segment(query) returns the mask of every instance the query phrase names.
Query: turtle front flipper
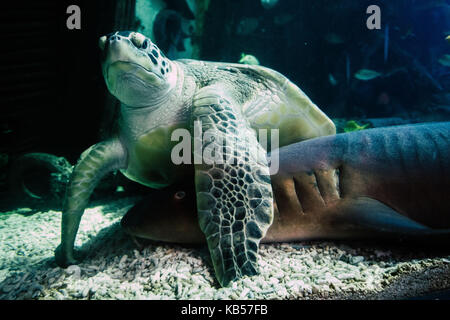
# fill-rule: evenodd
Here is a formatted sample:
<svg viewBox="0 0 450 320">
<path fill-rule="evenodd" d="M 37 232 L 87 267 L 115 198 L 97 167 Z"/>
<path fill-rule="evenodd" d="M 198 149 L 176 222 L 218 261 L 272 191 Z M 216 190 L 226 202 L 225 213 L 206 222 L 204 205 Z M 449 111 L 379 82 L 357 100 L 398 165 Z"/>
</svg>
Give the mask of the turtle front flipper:
<svg viewBox="0 0 450 320">
<path fill-rule="evenodd" d="M 116 139 L 101 142 L 92 146 L 83 153 L 80 158 L 72 173 L 66 192 L 62 215 L 61 236 L 61 243 L 55 251 L 55 258 L 56 262 L 59 266 L 64 267 L 76 263 L 73 253 L 74 244 L 81 218 L 88 203 L 91 194 L 102 177 L 108 173 L 126 167 L 126 153 L 120 141 Z"/>
<path fill-rule="evenodd" d="M 230 282 L 243 276 L 257 274 L 258 245 L 273 221 L 273 198 L 268 165 L 264 148 L 258 143 L 256 134 L 242 114 L 239 106 L 225 93 L 227 89 L 220 86 L 211 86 L 200 89 L 194 98 L 191 128 L 194 134 L 194 148 L 195 180 L 199 225 L 206 237 L 217 279 L 222 286 L 227 286 Z"/>
</svg>

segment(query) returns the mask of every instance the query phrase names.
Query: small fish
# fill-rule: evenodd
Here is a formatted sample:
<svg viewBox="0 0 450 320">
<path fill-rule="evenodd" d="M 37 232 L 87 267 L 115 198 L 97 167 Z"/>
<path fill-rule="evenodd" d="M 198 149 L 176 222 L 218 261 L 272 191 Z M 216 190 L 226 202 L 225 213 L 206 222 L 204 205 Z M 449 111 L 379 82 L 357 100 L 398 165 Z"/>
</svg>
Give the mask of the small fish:
<svg viewBox="0 0 450 320">
<path fill-rule="evenodd" d="M 354 75 L 355 78 L 359 80 L 366 81 L 372 80 L 379 77 L 383 77 L 386 78 L 400 72 L 407 72 L 408 70 L 404 67 L 400 67 L 398 68 L 392 70 L 392 71 L 385 73 L 384 74 L 373 70 L 367 69 L 361 69 L 357 71 Z"/>
<path fill-rule="evenodd" d="M 356 122 L 357 121 L 351 120 L 347 122 L 344 128 L 344 132 L 350 132 L 363 130 L 369 127 L 370 125 L 369 123 L 362 125 L 361 125 Z"/>
<path fill-rule="evenodd" d="M 239 63 L 251 65 L 260 65 L 260 63 L 258 59 L 254 56 L 249 54 L 241 53 L 241 57 L 239 61 Z"/>
<path fill-rule="evenodd" d="M 445 54 L 440 58 L 439 58 L 438 62 L 442 65 L 448 67 L 450 67 L 450 54 Z"/>
<path fill-rule="evenodd" d="M 372 80 L 381 76 L 383 74 L 376 71 L 367 69 L 359 69 L 354 75 L 355 78 L 359 80 L 366 81 Z"/>
<path fill-rule="evenodd" d="M 334 76 L 330 73 L 329 75 L 328 73 L 328 79 L 330 83 L 332 86 L 336 86 L 338 83 Z"/>
<path fill-rule="evenodd" d="M 329 33 L 324 36 L 326 37 L 324 37 L 327 42 L 334 45 L 337 45 L 345 43 L 345 40 L 339 35 L 335 33 Z"/>
<path fill-rule="evenodd" d="M 446 40 L 449 44 L 450 42 L 450 35 L 447 35 Z"/>
</svg>

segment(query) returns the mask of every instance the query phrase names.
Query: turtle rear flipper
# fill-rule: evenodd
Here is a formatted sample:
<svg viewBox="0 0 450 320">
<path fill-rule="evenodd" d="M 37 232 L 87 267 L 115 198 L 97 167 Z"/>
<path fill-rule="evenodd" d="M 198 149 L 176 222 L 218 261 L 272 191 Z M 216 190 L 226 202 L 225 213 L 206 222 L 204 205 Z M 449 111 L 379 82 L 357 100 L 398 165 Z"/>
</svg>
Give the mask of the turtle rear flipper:
<svg viewBox="0 0 450 320">
<path fill-rule="evenodd" d="M 91 193 L 103 176 L 112 171 L 121 169 L 126 167 L 127 156 L 126 151 L 118 139 L 111 139 L 94 145 L 89 148 L 82 154 L 71 175 L 67 190 L 63 207 L 61 229 L 61 242 L 55 251 L 55 260 L 58 265 L 62 267 L 77 263 L 77 259 L 74 256 L 74 245 L 76 236 L 84 210 L 88 204 Z"/>
<path fill-rule="evenodd" d="M 232 281 L 246 275 L 255 275 L 258 271 L 257 263 L 258 245 L 273 221 L 273 197 L 265 151 L 258 142 L 255 133 L 250 127 L 248 122 L 242 115 L 238 106 L 225 93 L 227 89 L 217 85 L 202 88 L 195 97 L 191 125 L 194 132 L 194 147 L 195 179 L 199 224 L 201 229 L 205 235 L 218 281 L 222 286 L 226 286 Z M 201 129 L 205 134 L 197 135 Z"/>
</svg>

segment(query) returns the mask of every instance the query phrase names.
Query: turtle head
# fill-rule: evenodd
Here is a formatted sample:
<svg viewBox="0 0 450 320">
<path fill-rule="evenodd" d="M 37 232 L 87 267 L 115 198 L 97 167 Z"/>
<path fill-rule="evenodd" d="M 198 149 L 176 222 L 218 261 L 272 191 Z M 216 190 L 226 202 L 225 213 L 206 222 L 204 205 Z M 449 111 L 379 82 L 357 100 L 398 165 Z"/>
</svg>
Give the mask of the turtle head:
<svg viewBox="0 0 450 320">
<path fill-rule="evenodd" d="M 123 103 L 131 107 L 144 107 L 156 104 L 158 100 L 165 96 L 176 84 L 176 72 L 174 64 L 168 59 L 150 39 L 141 34 L 136 32 L 123 31 L 113 33 L 103 36 L 99 40 L 99 45 L 102 52 L 102 70 L 108 90 Z"/>
</svg>

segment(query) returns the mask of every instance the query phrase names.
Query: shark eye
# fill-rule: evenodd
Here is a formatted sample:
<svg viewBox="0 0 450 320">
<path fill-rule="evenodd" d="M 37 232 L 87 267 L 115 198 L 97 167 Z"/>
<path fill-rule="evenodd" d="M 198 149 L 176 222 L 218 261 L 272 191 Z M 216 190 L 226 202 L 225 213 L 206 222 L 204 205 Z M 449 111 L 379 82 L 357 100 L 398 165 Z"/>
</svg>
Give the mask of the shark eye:
<svg viewBox="0 0 450 320">
<path fill-rule="evenodd" d="M 179 191 L 175 193 L 174 198 L 177 200 L 182 200 L 186 195 L 187 194 L 183 191 Z"/>
</svg>

